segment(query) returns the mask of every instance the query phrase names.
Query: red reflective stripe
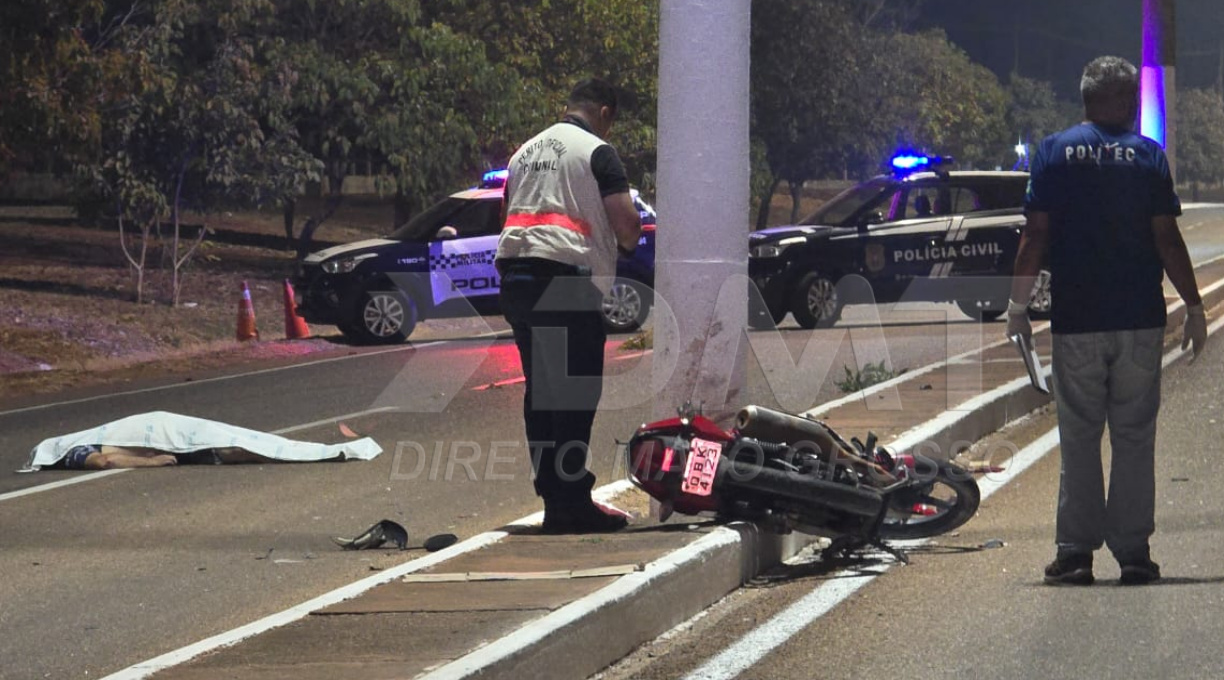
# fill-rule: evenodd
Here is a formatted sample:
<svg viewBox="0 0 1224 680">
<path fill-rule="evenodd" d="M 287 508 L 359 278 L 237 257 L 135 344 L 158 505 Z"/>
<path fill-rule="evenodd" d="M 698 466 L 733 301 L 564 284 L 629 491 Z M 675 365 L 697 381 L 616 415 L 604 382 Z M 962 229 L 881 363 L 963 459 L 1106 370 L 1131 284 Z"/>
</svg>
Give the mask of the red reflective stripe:
<svg viewBox="0 0 1224 680">
<path fill-rule="evenodd" d="M 535 214 L 523 213 L 509 215 L 506 220 L 505 227 L 521 227 L 526 228 L 538 226 L 554 226 L 577 232 L 585 236 L 590 236 L 592 232 L 591 226 L 583 220 L 558 213 L 541 213 Z"/>
</svg>

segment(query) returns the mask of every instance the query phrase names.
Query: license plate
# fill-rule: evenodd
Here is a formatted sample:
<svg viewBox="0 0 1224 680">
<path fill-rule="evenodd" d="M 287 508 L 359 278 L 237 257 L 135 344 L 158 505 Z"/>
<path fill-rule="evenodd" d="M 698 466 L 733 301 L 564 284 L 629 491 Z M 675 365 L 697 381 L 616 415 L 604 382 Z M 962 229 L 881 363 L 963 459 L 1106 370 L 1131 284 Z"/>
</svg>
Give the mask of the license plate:
<svg viewBox="0 0 1224 680">
<path fill-rule="evenodd" d="M 709 496 L 712 492 L 712 487 L 722 448 L 722 443 L 696 438 L 692 438 L 691 444 L 681 488 L 683 492 L 701 496 Z"/>
</svg>

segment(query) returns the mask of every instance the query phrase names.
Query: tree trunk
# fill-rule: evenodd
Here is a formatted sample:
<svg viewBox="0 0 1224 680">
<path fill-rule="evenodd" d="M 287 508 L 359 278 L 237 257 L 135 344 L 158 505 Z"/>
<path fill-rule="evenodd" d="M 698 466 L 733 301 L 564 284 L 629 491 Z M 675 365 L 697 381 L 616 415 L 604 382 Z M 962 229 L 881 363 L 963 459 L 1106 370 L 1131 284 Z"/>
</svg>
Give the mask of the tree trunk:
<svg viewBox="0 0 1224 680">
<path fill-rule="evenodd" d="M 133 256 L 128 246 L 126 238 L 124 214 L 122 205 L 118 205 L 118 222 L 120 245 L 125 258 L 136 273 L 135 299 L 137 304 L 143 303 L 143 292 L 144 272 L 149 238 L 153 219 L 141 225 L 141 247 L 139 260 Z"/>
<path fill-rule="evenodd" d="M 394 198 L 394 222 L 393 229 L 397 229 L 402 226 L 414 216 L 416 209 L 416 202 L 401 192 L 397 191 Z"/>
<path fill-rule="evenodd" d="M 803 182 L 797 182 L 788 180 L 792 202 L 792 208 L 790 220 L 790 224 L 796 224 L 800 218 L 800 204 L 803 187 Z"/>
<path fill-rule="evenodd" d="M 343 202 L 343 183 L 345 178 L 344 173 L 332 173 L 328 178 L 329 192 L 322 214 L 312 215 L 304 225 L 298 240 L 296 259 L 301 262 L 311 251 L 314 233 L 324 222 L 335 214 Z"/>
<path fill-rule="evenodd" d="M 296 199 L 291 198 L 284 201 L 283 208 L 283 225 L 287 244 L 292 244 L 294 240 L 294 232 L 296 205 Z"/>
<path fill-rule="evenodd" d="M 781 180 L 776 176 L 774 176 L 766 192 L 760 198 L 760 205 L 758 211 L 756 226 L 756 230 L 767 228 L 772 199 L 774 195 Z"/>
</svg>

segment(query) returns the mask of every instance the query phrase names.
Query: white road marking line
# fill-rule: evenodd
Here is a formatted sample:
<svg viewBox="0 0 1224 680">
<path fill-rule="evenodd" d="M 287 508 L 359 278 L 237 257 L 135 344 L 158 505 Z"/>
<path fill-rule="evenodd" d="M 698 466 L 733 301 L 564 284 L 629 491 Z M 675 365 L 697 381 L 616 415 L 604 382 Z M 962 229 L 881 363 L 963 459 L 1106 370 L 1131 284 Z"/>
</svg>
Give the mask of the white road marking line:
<svg viewBox="0 0 1224 680">
<path fill-rule="evenodd" d="M 1 502 L 77 484 L 129 471 L 129 469 L 115 469 L 85 474 L 41 485 L 5 493 L 0 495 Z"/>
<path fill-rule="evenodd" d="M 873 574 L 865 574 L 857 570 L 844 570 L 831 575 L 827 581 L 746 635 L 686 676 L 686 680 L 731 680 L 757 663 L 773 650 L 784 644 L 854 593 L 891 568 L 894 563 L 886 562 L 875 566 Z M 1057 427 L 1042 435 L 1004 463 L 1002 472 L 985 474 L 978 482 L 982 501 L 987 499 L 1057 447 L 1059 441 Z M 1164 354 L 1163 365 L 1167 366 L 1188 353 L 1178 348 Z M 895 542 L 898 547 L 912 547 L 924 544 L 927 540 Z M 1220 318 L 1209 327 L 1209 334 L 1215 334 L 1224 324 L 1224 318 Z"/>
<path fill-rule="evenodd" d="M 156 392 L 271 373 L 336 362 L 357 359 L 389 353 L 423 349 L 444 344 L 450 341 L 438 341 L 423 344 L 391 348 L 289 365 L 192 381 L 106 394 L 83 398 L 49 403 L 4 411 L 0 411 L 0 417 L 46 409 L 58 406 L 72 405 L 126 396 Z"/>
<path fill-rule="evenodd" d="M 202 654 L 235 644 L 245 639 L 303 618 L 315 611 L 357 596 L 373 588 L 411 573 L 428 568 L 452 558 L 497 542 L 508 535 L 506 531 L 492 531 L 477 535 L 439 552 L 385 570 L 379 573 L 329 592 L 290 608 L 234 629 L 167 653 L 106 676 L 103 680 L 140 680 L 160 671 L 186 662 Z M 628 480 L 621 480 L 596 489 L 593 494 L 596 500 L 606 501 L 634 487 Z M 542 519 L 541 511 L 512 522 L 509 526 L 538 524 Z"/>
<path fill-rule="evenodd" d="M 98 479 L 116 474 L 129 471 L 129 469 L 117 469 L 88 473 L 58 481 L 11 492 L 0 494 L 0 502 Z M 371 414 L 397 410 L 393 407 L 380 407 L 373 409 L 352 413 L 293 426 L 273 431 L 272 434 L 282 435 L 315 427 L 334 423 L 348 419 L 352 419 Z"/>
</svg>

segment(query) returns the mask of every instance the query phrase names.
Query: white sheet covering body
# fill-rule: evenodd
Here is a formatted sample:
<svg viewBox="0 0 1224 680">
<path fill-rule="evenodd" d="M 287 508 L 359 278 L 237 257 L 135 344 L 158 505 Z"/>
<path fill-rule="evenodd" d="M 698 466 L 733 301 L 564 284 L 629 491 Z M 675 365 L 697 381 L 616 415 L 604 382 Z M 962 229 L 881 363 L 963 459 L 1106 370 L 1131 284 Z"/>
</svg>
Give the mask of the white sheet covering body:
<svg viewBox="0 0 1224 680">
<path fill-rule="evenodd" d="M 327 460 L 372 459 L 382 452 L 381 447 L 369 437 L 332 445 L 292 440 L 276 435 L 200 418 L 158 411 L 130 416 L 91 429 L 44 440 L 35 447 L 26 466 L 22 471 L 32 471 L 55 464 L 73 447 L 81 445 L 104 445 L 151 448 L 171 453 L 183 453 L 211 448 L 236 447 L 270 458 L 283 461 L 304 462 Z"/>
</svg>

